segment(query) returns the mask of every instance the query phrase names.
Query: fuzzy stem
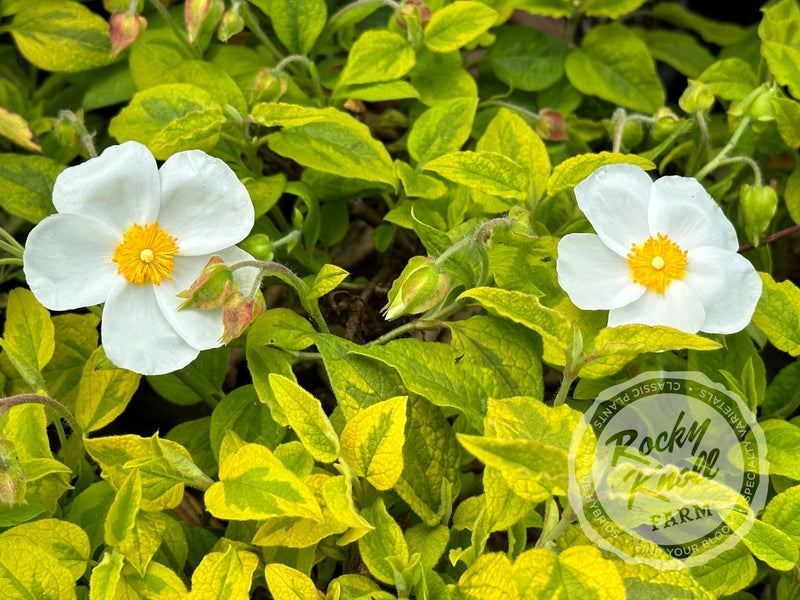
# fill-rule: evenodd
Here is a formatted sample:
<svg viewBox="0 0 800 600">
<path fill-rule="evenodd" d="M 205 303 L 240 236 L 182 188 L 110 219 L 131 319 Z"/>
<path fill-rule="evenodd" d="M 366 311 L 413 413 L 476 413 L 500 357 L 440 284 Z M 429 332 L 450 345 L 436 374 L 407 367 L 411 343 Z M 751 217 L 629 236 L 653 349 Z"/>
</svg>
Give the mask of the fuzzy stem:
<svg viewBox="0 0 800 600">
<path fill-rule="evenodd" d="M 727 158 L 728 153 L 733 150 L 741 137 L 751 122 L 751 118 L 745 115 L 742 120 L 726 145 L 721 149 L 719 153 L 700 170 L 694 176 L 695 179 L 700 180 L 707 176 L 721 164 L 723 160 Z"/>
<path fill-rule="evenodd" d="M 40 404 L 52 409 L 58 414 L 58 416 L 66 421 L 74 433 L 82 437 L 84 432 L 70 411 L 60 403 L 54 399 L 47 396 L 36 394 L 21 394 L 0 399 L 0 416 L 12 407 L 27 404 Z"/>
</svg>

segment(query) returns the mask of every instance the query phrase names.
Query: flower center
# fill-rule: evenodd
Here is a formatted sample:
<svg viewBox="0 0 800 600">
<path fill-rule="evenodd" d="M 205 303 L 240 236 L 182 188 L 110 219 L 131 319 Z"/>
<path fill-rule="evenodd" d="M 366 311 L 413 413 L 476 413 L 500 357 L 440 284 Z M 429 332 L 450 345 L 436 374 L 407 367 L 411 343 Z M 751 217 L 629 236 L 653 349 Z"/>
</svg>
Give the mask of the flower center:
<svg viewBox="0 0 800 600">
<path fill-rule="evenodd" d="M 663 295 L 668 284 L 674 279 L 681 279 L 685 274 L 685 268 L 688 263 L 686 259 L 687 252 L 683 250 L 667 236 L 663 234 L 657 234 L 657 236 L 648 238 L 643 244 L 632 246 L 632 250 L 627 256 L 627 262 L 631 270 L 631 276 L 634 282 L 645 286 Z"/>
<path fill-rule="evenodd" d="M 170 273 L 174 270 L 173 263 L 173 256 L 178 252 L 177 239 L 158 227 L 158 222 L 143 226 L 136 224 L 132 225 L 123 235 L 123 241 L 116 247 L 112 261 L 118 264 L 118 272 L 131 282 L 139 284 L 151 282 L 158 286 L 164 278 L 171 279 Z"/>
</svg>

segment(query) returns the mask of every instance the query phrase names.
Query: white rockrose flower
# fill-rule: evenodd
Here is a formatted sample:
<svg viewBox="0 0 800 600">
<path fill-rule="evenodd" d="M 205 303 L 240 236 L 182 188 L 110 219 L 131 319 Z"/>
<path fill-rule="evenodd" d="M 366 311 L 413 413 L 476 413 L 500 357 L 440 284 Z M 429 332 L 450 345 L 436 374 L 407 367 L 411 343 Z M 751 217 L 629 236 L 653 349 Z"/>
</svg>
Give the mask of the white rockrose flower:
<svg viewBox="0 0 800 600">
<path fill-rule="evenodd" d="M 223 333 L 221 310 L 176 310 L 183 300 L 175 295 L 190 286 L 213 255 L 221 256 L 227 263 L 253 259 L 234 245 L 249 233 L 254 223 L 254 210 L 246 188 L 224 162 L 199 151 L 180 152 L 171 157 L 159 168 L 147 147 L 133 141 L 107 148 L 100 156 L 64 170 L 56 179 L 52 201 L 58 213 L 45 218 L 29 233 L 23 257 L 25 277 L 34 295 L 48 309 L 60 311 L 104 303 L 101 328 L 102 342 L 107 357 L 117 366 L 150 376 L 180 369 L 197 357 L 199 351 L 219 346 Z M 236 270 L 236 277 L 247 290 L 258 272 L 252 267 Z"/>
<path fill-rule="evenodd" d="M 727 334 L 739 331 L 749 323 L 761 293 L 761 280 L 751 263 L 737 252 L 738 242 L 734 227 L 698 181 L 693 178 L 670 176 L 653 181 L 641 168 L 628 164 L 614 164 L 601 167 L 575 187 L 577 204 L 595 229 L 596 234 L 568 234 L 559 241 L 557 267 L 559 283 L 577 307 L 587 310 L 609 310 L 608 327 L 629 324 L 664 325 L 690 333 L 702 332 Z"/>
</svg>

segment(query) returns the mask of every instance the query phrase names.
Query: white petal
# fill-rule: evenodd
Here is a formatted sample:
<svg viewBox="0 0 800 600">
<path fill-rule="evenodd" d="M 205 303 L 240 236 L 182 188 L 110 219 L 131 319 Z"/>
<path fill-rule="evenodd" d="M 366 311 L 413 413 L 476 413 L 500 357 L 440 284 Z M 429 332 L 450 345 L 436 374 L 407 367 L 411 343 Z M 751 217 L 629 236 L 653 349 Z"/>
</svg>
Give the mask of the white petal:
<svg viewBox="0 0 800 600">
<path fill-rule="evenodd" d="M 173 281 L 165 280 L 154 290 L 157 301 L 165 317 L 186 342 L 199 350 L 203 350 L 220 346 L 223 333 L 222 314 L 221 308 L 204 310 L 193 309 L 177 310 L 177 307 L 185 300 L 177 297 L 177 293 L 189 288 L 192 282 L 196 280 L 211 257 L 215 255 L 219 256 L 228 264 L 255 259 L 250 255 L 234 246 L 216 253 L 203 256 L 191 257 L 175 256 L 174 261 Z M 248 267 L 235 270 L 234 275 L 242 293 L 247 294 L 252 286 L 259 269 Z"/>
<path fill-rule="evenodd" d="M 181 254 L 193 256 L 213 253 L 238 243 L 250 232 L 254 222 L 254 209 L 247 190 L 234 173 L 224 162 L 201 151 L 194 150 L 174 154 L 163 164 L 160 171 L 162 200 L 158 220 L 161 227 L 177 238 Z"/>
<path fill-rule="evenodd" d="M 28 234 L 23 259 L 25 276 L 32 291 L 39 301 L 50 310 L 67 310 L 99 304 L 105 301 L 113 284 L 118 280 L 117 265 L 111 261 L 115 249 L 122 239 L 122 234 L 101 221 L 81 215 L 57 214 L 46 217 Z"/>
<path fill-rule="evenodd" d="M 705 321 L 705 313 L 702 301 L 682 280 L 673 280 L 667 287 L 663 295 L 653 291 L 649 290 L 638 300 L 626 306 L 610 311 L 608 325 L 610 327 L 635 323 L 653 326 L 660 325 L 671 327 L 690 333 L 697 333 Z"/>
<path fill-rule="evenodd" d="M 155 159 L 146 147 L 136 142 L 127 142 L 121 145 L 108 147 L 99 157 L 91 159 L 79 165 L 65 169 L 57 178 L 53 191 L 53 203 L 59 213 L 84 215 L 96 218 L 122 231 L 126 230 L 134 223 L 144 224 L 152 222 L 157 215 L 160 197 L 160 183 Z"/>
<path fill-rule="evenodd" d="M 153 284 L 133 284 L 122 279 L 112 289 L 104 308 L 101 329 L 102 343 L 107 356 L 115 365 L 146 375 L 156 375 L 175 371 L 189 364 L 200 351 L 188 344 L 172 327 L 164 316 L 155 299 Z"/>
<path fill-rule="evenodd" d="M 737 253 L 711 247 L 706 247 L 687 252 L 687 275 L 681 280 L 695 292 L 703 303 L 705 310 L 705 320 L 700 330 L 705 332 L 726 334 L 738 332 L 750 322 L 762 290 L 762 282 L 755 269 L 747 259 Z"/>
<path fill-rule="evenodd" d="M 646 288 L 633 282 L 630 275 L 630 268 L 627 264 L 626 260 L 606 247 L 598 236 L 593 234 L 569 234 L 562 238 L 558 245 L 557 271 L 559 283 L 575 305 L 584 310 L 605 310 L 625 306 L 643 295 Z"/>
<path fill-rule="evenodd" d="M 667 235 L 685 251 L 704 246 L 713 246 L 732 251 L 738 250 L 737 236 L 733 226 L 719 206 L 698 181 L 692 178 L 676 176 L 669 176 L 658 179 L 653 185 L 650 201 L 649 214 L 649 222 L 651 234 L 663 233 Z"/>
<path fill-rule="evenodd" d="M 629 253 L 634 244 L 642 244 L 649 236 L 649 228 L 647 218 L 648 203 L 652 181 L 645 171 L 635 165 L 625 164 L 613 164 L 601 167 L 575 187 L 575 193 L 578 205 L 606 246 L 623 257 Z"/>
</svg>

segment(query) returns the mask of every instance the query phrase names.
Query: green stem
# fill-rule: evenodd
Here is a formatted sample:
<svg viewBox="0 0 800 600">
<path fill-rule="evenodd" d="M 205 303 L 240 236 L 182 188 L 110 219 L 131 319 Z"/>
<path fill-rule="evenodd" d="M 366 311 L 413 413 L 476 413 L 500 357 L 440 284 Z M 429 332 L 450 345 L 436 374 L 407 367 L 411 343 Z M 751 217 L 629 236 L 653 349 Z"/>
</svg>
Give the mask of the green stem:
<svg viewBox="0 0 800 600">
<path fill-rule="evenodd" d="M 738 156 L 724 159 L 719 161 L 719 166 L 741 162 L 743 162 L 749 165 L 754 172 L 755 186 L 760 187 L 763 185 L 763 180 L 761 170 L 757 162 L 749 156 L 741 155 L 743 156 Z"/>
<path fill-rule="evenodd" d="M 202 54 L 198 48 L 189 43 L 188 39 L 184 33 L 172 17 L 166 7 L 161 0 L 151 0 L 151 2 L 158 12 L 165 20 L 170 29 L 181 44 L 185 46 L 193 57 L 198 59 L 202 58 Z"/>
<path fill-rule="evenodd" d="M 22 394 L 0 399 L 0 416 L 12 407 L 27 404 L 40 404 L 52 409 L 58 414 L 58 416 L 66 421 L 74 433 L 82 437 L 84 432 L 70 411 L 60 403 L 54 399 L 47 396 L 36 394 Z"/>
<path fill-rule="evenodd" d="M 5 241 L 2 246 L 11 254 L 15 256 L 22 257 L 24 251 L 24 247 L 9 233 L 4 229 L 0 226 L 0 235 Z"/>
<path fill-rule="evenodd" d="M 247 27 L 251 32 L 271 53 L 276 61 L 277 62 L 283 59 L 283 55 L 264 32 L 261 28 L 257 18 L 252 13 L 248 5 L 243 3 L 241 12 L 240 12 Z"/>
<path fill-rule="evenodd" d="M 569 390 L 576 377 L 571 373 L 566 366 L 562 376 L 562 380 L 556 396 L 553 403 L 553 406 L 560 406 L 566 401 Z"/>
<path fill-rule="evenodd" d="M 546 546 L 545 545 L 556 540 L 567 531 L 569 527 L 574 521 L 576 516 L 570 504 L 568 504 L 563 510 L 560 518 L 555 527 L 548 531 L 544 531 L 535 545 L 538 549 Z"/>
<path fill-rule="evenodd" d="M 728 153 L 732 151 L 751 122 L 750 116 L 744 116 L 728 142 L 713 159 L 694 175 L 695 179 L 700 180 L 704 178 L 719 166 L 723 160 L 727 158 Z"/>
<path fill-rule="evenodd" d="M 613 140 L 612 145 L 612 153 L 618 153 L 620 149 L 622 141 L 622 137 L 626 120 L 626 114 L 624 109 L 618 108 L 614 114 L 614 123 L 615 123 Z"/>
<path fill-rule="evenodd" d="M 22 266 L 24 261 L 20 258 L 6 258 L 4 259 L 0 259 L 0 265 L 13 265 Z"/>
</svg>

